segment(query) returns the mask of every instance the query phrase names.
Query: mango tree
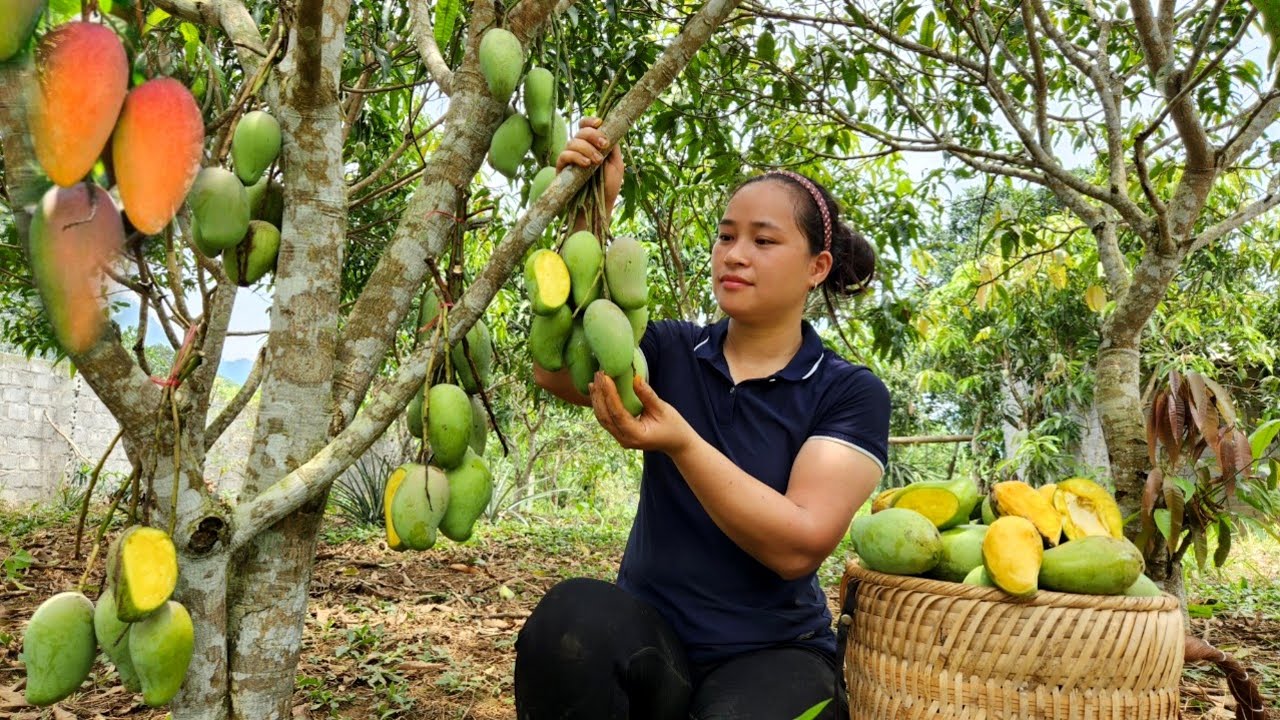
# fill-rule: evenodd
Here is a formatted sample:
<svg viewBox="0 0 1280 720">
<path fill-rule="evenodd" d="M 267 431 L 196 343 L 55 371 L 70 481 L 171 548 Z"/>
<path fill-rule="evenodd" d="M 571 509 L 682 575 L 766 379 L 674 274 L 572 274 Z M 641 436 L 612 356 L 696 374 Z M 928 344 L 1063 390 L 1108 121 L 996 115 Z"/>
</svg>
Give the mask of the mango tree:
<svg viewBox="0 0 1280 720">
<path fill-rule="evenodd" d="M 414 304 L 448 249 L 470 229 L 468 196 L 508 104 L 493 97 L 479 64 L 478 50 L 486 31 L 501 25 L 528 48 L 549 44 L 550 28 L 575 58 L 560 57 L 564 65 L 587 63 L 597 38 L 572 34 L 580 12 L 569 0 L 527 0 L 505 9 L 483 0 L 460 12 L 460 3 L 413 2 L 390 12 L 379 3 L 309 0 L 289 5 L 221 0 L 159 0 L 149 4 L 88 3 L 84 17 L 111 25 L 131 42 L 134 76 L 173 75 L 196 91 L 210 136 L 204 147 L 205 165 L 223 161 L 236 119 L 256 105 L 278 118 L 282 133 L 283 212 L 268 339 L 248 392 L 219 417 L 210 419 L 209 394 L 237 292 L 223 266 L 195 256 L 185 215 L 155 235 L 131 234 L 127 252 L 134 264 L 115 278 L 140 295 L 146 309 L 162 316 L 179 351 L 180 374 L 154 381 L 142 352 L 133 352 L 111 331 L 85 349 L 72 349 L 70 359 L 122 425 L 122 442 L 146 489 L 153 525 L 172 527 L 181 567 L 177 595 L 196 622 L 195 656 L 173 712 L 174 718 L 288 718 L 318 529 L 328 486 L 380 436 L 422 384 L 431 358 L 447 344 L 457 344 L 587 176 L 585 169 L 567 169 L 492 246 L 492 255 L 458 292 L 445 332 L 400 358 L 394 375 L 382 374 L 404 328 L 414 328 Z M 603 131 L 620 139 L 736 7 L 734 0 L 712 0 L 671 19 L 665 49 L 651 51 L 605 119 Z M 6 194 L 20 238 L 28 233 L 27 204 L 43 182 L 33 157 L 25 103 L 34 72 L 29 57 L 0 68 L 0 114 Z M 234 500 L 221 497 L 205 483 L 204 453 L 255 388 L 261 392 L 244 486 Z M 382 97 L 396 99 L 391 130 L 361 123 L 362 109 Z M 352 130 L 368 134 L 357 160 L 359 175 L 350 178 Z M 434 123 L 419 115 L 429 96 L 439 99 Z M 359 224 L 354 220 L 372 207 L 382 215 Z M 193 289 L 203 295 L 199 308 L 184 300 Z M 374 143 L 386 153 L 379 161 L 367 151 Z M 377 87 L 390 76 L 405 81 Z M 385 202 L 395 192 L 400 206 Z"/>
</svg>

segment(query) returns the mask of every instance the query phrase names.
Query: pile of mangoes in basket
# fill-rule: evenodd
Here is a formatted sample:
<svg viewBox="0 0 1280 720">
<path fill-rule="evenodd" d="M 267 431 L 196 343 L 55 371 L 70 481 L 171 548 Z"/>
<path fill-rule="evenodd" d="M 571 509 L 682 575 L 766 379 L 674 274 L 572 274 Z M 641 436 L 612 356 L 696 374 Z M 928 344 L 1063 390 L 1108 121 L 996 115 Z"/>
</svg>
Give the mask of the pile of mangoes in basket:
<svg viewBox="0 0 1280 720">
<path fill-rule="evenodd" d="M 856 518 L 849 531 L 862 565 L 873 571 L 998 588 L 1015 597 L 1032 597 L 1039 589 L 1096 595 L 1159 596 L 1161 591 L 1144 573 L 1143 553 L 1122 535 L 1122 516 L 1111 493 L 1092 480 L 1077 477 L 1037 488 L 1020 481 L 996 482 L 984 497 L 972 479 L 918 482 L 881 492 L 873 500 L 871 514 Z"/>
</svg>

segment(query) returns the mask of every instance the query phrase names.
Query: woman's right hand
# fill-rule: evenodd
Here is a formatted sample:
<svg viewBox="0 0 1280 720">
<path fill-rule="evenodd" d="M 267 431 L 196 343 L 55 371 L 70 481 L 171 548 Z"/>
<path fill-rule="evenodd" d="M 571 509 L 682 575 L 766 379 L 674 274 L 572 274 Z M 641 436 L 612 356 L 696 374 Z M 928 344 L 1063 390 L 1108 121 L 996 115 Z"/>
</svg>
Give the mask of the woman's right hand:
<svg viewBox="0 0 1280 720">
<path fill-rule="evenodd" d="M 603 163 L 604 183 L 606 207 L 611 212 L 620 192 L 625 166 L 620 148 L 615 144 L 599 129 L 603 121 L 597 117 L 587 116 L 580 121 L 578 133 L 568 142 L 556 161 L 557 173 L 569 165 L 587 168 Z"/>
</svg>

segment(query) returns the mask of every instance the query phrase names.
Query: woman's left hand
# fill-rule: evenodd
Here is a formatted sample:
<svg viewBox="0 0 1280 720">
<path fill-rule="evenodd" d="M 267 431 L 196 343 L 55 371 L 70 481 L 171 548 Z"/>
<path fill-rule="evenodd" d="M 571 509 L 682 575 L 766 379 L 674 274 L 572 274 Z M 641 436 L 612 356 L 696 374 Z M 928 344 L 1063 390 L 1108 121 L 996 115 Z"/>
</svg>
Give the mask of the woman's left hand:
<svg viewBox="0 0 1280 720">
<path fill-rule="evenodd" d="M 635 378 L 634 389 L 643 406 L 643 413 L 635 418 L 623 406 L 613 379 L 602 372 L 597 372 L 590 387 L 593 410 L 599 422 L 624 448 L 663 452 L 669 455 L 685 446 L 695 435 L 691 427 L 675 408 L 658 397 L 649 384 L 639 377 Z"/>
</svg>

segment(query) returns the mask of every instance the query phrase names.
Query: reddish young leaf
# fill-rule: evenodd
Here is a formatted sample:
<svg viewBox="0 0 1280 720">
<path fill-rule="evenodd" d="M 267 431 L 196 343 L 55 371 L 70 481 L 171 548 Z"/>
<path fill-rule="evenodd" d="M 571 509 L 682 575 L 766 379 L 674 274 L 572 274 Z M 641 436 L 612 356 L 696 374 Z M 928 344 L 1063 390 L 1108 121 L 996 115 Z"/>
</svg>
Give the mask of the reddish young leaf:
<svg viewBox="0 0 1280 720">
<path fill-rule="evenodd" d="M 1237 424 L 1237 415 L 1230 394 L 1225 388 L 1215 381 L 1205 376 L 1204 381 L 1206 386 L 1213 393 L 1215 404 L 1227 424 L 1234 426 Z"/>
</svg>

